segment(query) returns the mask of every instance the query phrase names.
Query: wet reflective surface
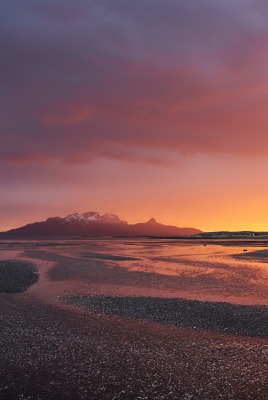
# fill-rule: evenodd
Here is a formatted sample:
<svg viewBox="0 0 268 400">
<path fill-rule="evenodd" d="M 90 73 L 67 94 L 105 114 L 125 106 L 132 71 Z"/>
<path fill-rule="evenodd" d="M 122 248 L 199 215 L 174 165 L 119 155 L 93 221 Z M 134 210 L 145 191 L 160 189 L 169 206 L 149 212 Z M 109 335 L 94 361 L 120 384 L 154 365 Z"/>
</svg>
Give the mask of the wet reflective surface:
<svg viewBox="0 0 268 400">
<path fill-rule="evenodd" d="M 116 261 L 116 266 L 131 272 L 140 272 L 158 275 L 158 280 L 167 295 L 207 299 L 213 298 L 213 300 L 246 303 L 268 304 L 268 248 L 265 247 L 265 243 L 261 242 L 262 246 L 259 246 L 259 241 L 242 243 L 238 241 L 220 241 L 216 244 L 206 243 L 201 241 L 155 240 L 134 240 L 130 241 L 114 240 L 112 241 L 98 241 L 89 244 L 87 253 L 76 253 L 78 257 L 110 261 Z"/>
<path fill-rule="evenodd" d="M 265 241 L 206 241 L 130 239 L 106 240 L 62 240 L 43 240 L 1 241 L 0 246 L 0 260 L 9 260 L 2 265 L 11 265 L 8 283 L 15 282 L 14 268 L 32 264 L 37 267 L 39 281 L 21 293 L 0 293 L 0 337 L 2 353 L 0 360 L 0 398 L 4 400 L 16 399 L 63 400 L 135 399 L 206 400 L 225 399 L 266 400 L 268 383 L 268 307 L 268 289 L 267 262 L 268 247 Z"/>
<path fill-rule="evenodd" d="M 257 240 L 244 241 L 234 240 L 230 241 L 172 240 L 135 239 L 121 239 L 93 240 L 87 240 L 19 241 L 21 242 L 4 241 L 0 244 L 1 258 L 13 253 L 21 259 L 27 257 L 54 262 L 55 266 L 49 270 L 48 277 L 52 287 L 68 281 L 69 287 L 78 290 L 82 293 L 126 295 L 141 295 L 190 298 L 195 299 L 231 302 L 242 304 L 259 304 L 268 305 L 268 242 Z"/>
</svg>

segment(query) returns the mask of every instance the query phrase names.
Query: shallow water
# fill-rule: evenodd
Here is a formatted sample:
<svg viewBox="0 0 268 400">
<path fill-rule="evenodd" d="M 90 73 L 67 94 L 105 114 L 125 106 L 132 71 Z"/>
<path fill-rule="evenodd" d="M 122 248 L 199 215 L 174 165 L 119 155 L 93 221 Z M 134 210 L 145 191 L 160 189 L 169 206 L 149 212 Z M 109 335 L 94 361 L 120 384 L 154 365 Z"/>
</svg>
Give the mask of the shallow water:
<svg viewBox="0 0 268 400">
<path fill-rule="evenodd" d="M 168 276 L 173 277 L 174 282 L 177 282 L 177 294 L 188 290 L 190 297 L 197 297 L 208 298 L 212 295 L 217 296 L 220 301 L 232 301 L 244 303 L 255 303 L 268 304 L 268 251 L 263 242 L 259 245 L 258 241 L 241 244 L 241 241 L 229 241 L 227 246 L 225 241 L 220 241 L 216 244 L 205 243 L 201 241 L 155 240 L 115 240 L 111 241 L 99 241 L 90 244 L 88 253 L 79 254 L 79 257 L 89 256 L 98 259 L 101 252 L 101 259 L 116 257 L 122 257 L 121 261 L 116 265 L 131 272 L 140 272 L 154 274 L 158 274 L 160 280 Z"/>
<path fill-rule="evenodd" d="M 17 251 L 17 258 L 22 259 L 26 256 L 35 260 L 53 262 L 57 265 L 49 271 L 50 282 L 46 282 L 46 291 L 51 286 L 59 289 L 60 285 L 72 287 L 72 292 L 79 291 L 84 294 L 125 295 L 141 295 L 169 297 L 180 297 L 193 299 L 232 302 L 242 304 L 259 304 L 268 305 L 268 242 L 255 240 L 246 241 L 236 240 L 229 241 L 220 240 L 211 242 L 202 240 L 138 239 L 130 239 L 48 240 L 33 241 L 25 240 L 17 242 L 5 241 L 0 243 L 1 258 L 8 258 L 8 254 Z"/>
<path fill-rule="evenodd" d="M 208 400 L 223 399 L 266 400 L 268 379 L 267 307 L 252 306 L 252 304 L 268 304 L 267 244 L 263 242 L 223 242 L 134 239 L 108 240 L 50 240 L 35 241 L 26 240 L 17 242 L 7 241 L 0 243 L 0 259 L 18 260 L 33 263 L 38 267 L 39 280 L 24 293 L 0 294 L 0 330 L 2 353 L 0 360 L 0 400 L 19 399 L 61 400 L 84 399 L 186 399 Z M 232 302 L 251 305 L 227 304 Z M 205 302 L 195 300 L 210 300 Z"/>
</svg>

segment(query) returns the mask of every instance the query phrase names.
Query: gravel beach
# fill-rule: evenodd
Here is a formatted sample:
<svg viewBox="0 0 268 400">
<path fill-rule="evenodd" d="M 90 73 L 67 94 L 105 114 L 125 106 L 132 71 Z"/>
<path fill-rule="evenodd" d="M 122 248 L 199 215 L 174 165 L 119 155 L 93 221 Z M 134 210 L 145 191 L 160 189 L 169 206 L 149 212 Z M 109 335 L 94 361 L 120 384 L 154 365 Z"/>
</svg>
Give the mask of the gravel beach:
<svg viewBox="0 0 268 400">
<path fill-rule="evenodd" d="M 26 262 L 15 260 L 0 260 L 0 293 L 13 293 L 22 292 L 26 290 L 30 286 L 37 282 L 38 280 L 37 268 L 33 264 Z"/>
<path fill-rule="evenodd" d="M 80 400 L 84 399 L 93 400 L 137 400 L 178 400 L 263 400 L 267 400 L 268 371 L 267 306 L 255 304 L 240 305 L 221 301 L 198 301 L 199 294 L 214 289 L 203 279 L 195 278 L 196 286 L 182 287 L 197 298 L 187 299 L 178 298 L 182 285 L 176 276 L 131 270 L 132 257 L 142 259 L 149 246 L 149 256 L 155 258 L 155 249 L 150 244 L 140 245 L 141 251 L 131 242 L 132 253 L 126 244 L 115 243 L 116 251 L 112 251 L 113 242 L 104 244 L 58 242 L 35 243 L 27 241 L 20 243 L 8 242 L 0 245 L 1 263 L 5 271 L 1 283 L 4 293 L 0 293 L 0 400 Z M 257 266 L 256 273 L 250 272 L 251 263 L 244 267 L 248 274 L 239 282 L 250 288 L 250 281 L 256 276 L 251 294 L 255 295 L 258 285 L 265 292 L 264 272 L 260 273 L 261 264 Z M 80 259 L 80 254 L 102 254 L 103 247 L 103 256 L 98 258 Z M 226 288 L 219 293 L 219 298 L 230 291 Z M 225 269 L 232 278 L 234 267 Z M 240 262 L 235 277 L 239 277 L 242 266 Z M 181 246 L 176 244 L 175 252 L 180 251 Z M 221 284 L 232 282 L 230 277 Z M 242 289 L 238 298 L 243 299 Z M 215 297 L 219 283 L 213 293 Z"/>
<path fill-rule="evenodd" d="M 268 383 L 268 350 L 267 341 L 263 340 L 200 332 L 163 326 L 158 324 L 128 320 L 96 314 L 85 314 L 59 309 L 13 295 L 0 295 L 1 319 L 0 400 L 21 399 L 43 400 L 66 399 L 145 399 L 200 399 L 204 400 L 229 399 L 266 400 Z"/>
<path fill-rule="evenodd" d="M 264 306 L 249 306 L 218 302 L 206 302 L 181 299 L 160 298 L 150 297 L 96 296 L 75 296 L 64 299 L 68 304 L 72 304 L 92 311 L 110 315 L 115 315 L 132 319 L 154 321 L 163 324 L 208 331 L 227 333 L 236 335 L 268 338 L 268 308 Z"/>
</svg>

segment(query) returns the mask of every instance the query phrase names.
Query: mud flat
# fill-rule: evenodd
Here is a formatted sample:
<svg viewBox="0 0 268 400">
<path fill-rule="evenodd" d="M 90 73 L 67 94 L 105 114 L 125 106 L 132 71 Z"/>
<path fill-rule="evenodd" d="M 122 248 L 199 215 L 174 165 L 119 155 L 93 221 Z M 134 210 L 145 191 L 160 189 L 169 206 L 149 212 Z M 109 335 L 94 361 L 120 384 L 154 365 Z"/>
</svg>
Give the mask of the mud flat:
<svg viewBox="0 0 268 400">
<path fill-rule="evenodd" d="M 0 243 L 2 262 L 10 270 L 2 282 L 7 286 L 10 279 L 15 277 L 13 271 L 24 265 L 20 272 L 28 270 L 27 265 L 37 266 L 37 271 L 32 269 L 30 275 L 39 273 L 39 281 L 22 291 L 27 286 L 21 284 L 16 293 L 0 293 L 0 400 L 7 400 L 137 400 L 267 400 L 268 372 L 267 307 L 252 303 L 257 299 L 267 302 L 267 285 L 266 264 L 233 259 L 232 254 L 238 252 L 238 248 L 234 249 L 224 246 L 224 250 L 201 246 L 182 246 L 176 242 L 165 246 L 164 258 L 159 254 L 160 244 L 133 242 L 82 242 L 68 245 L 68 241 L 35 243 L 26 241 L 22 243 Z M 170 267 L 169 251 L 178 266 L 183 262 L 183 276 L 180 269 L 176 276 L 153 272 L 143 267 L 153 265 Z M 237 299 L 242 301 L 248 292 L 247 302 L 254 301 L 245 307 L 221 300 L 229 298 L 234 292 L 238 293 Z M 197 301 L 199 295 L 204 293 L 209 296 L 211 291 L 217 301 Z M 182 292 L 196 297 L 187 300 L 178 298 Z M 191 269 L 192 262 L 198 273 L 185 275 Z M 81 254 L 90 254 L 90 258 L 81 258 Z M 138 297 L 129 293 L 144 293 Z"/>
</svg>

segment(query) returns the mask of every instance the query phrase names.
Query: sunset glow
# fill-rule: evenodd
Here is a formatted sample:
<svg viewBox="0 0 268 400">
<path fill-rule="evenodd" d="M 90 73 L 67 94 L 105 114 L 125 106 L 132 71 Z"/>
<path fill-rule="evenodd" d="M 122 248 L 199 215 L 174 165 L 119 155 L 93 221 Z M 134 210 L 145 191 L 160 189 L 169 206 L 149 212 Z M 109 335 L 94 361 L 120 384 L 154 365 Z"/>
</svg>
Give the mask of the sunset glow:
<svg viewBox="0 0 268 400">
<path fill-rule="evenodd" d="M 101 213 L 115 213 L 130 223 L 143 222 L 152 217 L 164 224 L 195 227 L 205 231 L 226 230 L 247 230 L 268 231 L 268 162 L 268 95 L 268 55 L 267 51 L 268 31 L 268 3 L 261 0 L 190 1 L 138 0 L 133 2 L 117 0 L 16 1 L 1 4 L 0 27 L 2 41 L 0 149 L 0 231 L 51 217 L 92 210 Z"/>
</svg>

